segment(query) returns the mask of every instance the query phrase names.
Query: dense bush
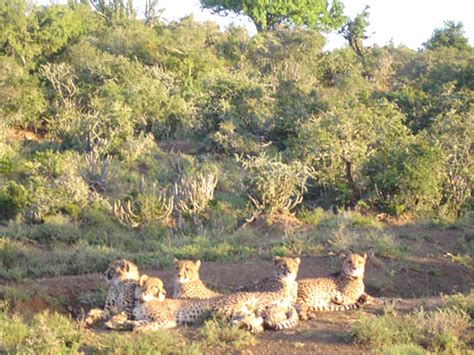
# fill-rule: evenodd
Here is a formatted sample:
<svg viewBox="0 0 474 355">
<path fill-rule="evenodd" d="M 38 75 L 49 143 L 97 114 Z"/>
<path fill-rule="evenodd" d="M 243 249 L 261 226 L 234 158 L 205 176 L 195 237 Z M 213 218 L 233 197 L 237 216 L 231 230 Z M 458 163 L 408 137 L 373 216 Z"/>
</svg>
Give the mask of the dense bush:
<svg viewBox="0 0 474 355">
<path fill-rule="evenodd" d="M 131 7 L 116 8 L 113 2 L 102 3 L 101 14 L 87 5 L 71 2 L 66 5 L 36 6 L 25 0 L 1 1 L 0 40 L 0 116 L 0 199 L 2 224 L 16 218 L 18 223 L 59 225 L 71 223 L 83 225 L 98 216 L 108 227 L 119 228 L 119 222 L 144 233 L 151 228 L 172 227 L 174 232 L 198 234 L 222 217 L 220 227 L 226 230 L 255 213 L 277 214 L 303 208 L 308 216 L 315 207 L 334 208 L 364 206 L 364 211 L 415 212 L 453 219 L 472 208 L 472 120 L 474 50 L 463 40 L 462 25 L 451 23 L 436 32 L 423 49 L 417 52 L 402 47 L 360 48 L 357 54 L 349 47 L 324 53 L 324 37 L 310 28 L 278 26 L 250 37 L 244 29 L 231 27 L 222 32 L 214 23 L 196 23 L 190 16 L 174 23 L 138 19 Z M 154 190 L 136 188 L 144 175 Z M 30 141 L 21 142 L 18 138 L 32 133 L 24 129 L 37 131 Z M 236 164 L 234 155 L 247 156 L 242 165 Z M 100 206 L 100 213 L 91 213 L 90 205 Z"/>
</svg>

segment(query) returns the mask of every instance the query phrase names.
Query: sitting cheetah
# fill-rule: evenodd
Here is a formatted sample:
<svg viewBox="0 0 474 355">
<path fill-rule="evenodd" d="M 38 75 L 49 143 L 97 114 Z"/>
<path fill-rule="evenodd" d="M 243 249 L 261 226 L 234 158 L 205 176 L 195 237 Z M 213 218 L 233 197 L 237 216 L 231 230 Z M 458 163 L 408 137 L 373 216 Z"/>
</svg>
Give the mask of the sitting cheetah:
<svg viewBox="0 0 474 355">
<path fill-rule="evenodd" d="M 315 312 L 320 311 L 338 311 L 349 310 L 358 308 L 364 303 L 376 302 L 376 300 L 365 293 L 365 288 L 363 280 L 365 271 L 365 265 L 368 254 L 361 255 L 353 253 L 339 255 L 343 265 L 339 272 L 326 277 L 298 280 L 298 297 L 296 303 L 296 308 L 299 314 L 300 319 L 304 320 L 315 317 Z"/>
<path fill-rule="evenodd" d="M 206 299 L 222 295 L 211 290 L 200 280 L 199 269 L 201 264 L 200 260 L 195 261 L 189 260 L 175 260 L 176 276 L 173 298 L 178 299 Z"/>
<path fill-rule="evenodd" d="M 110 285 L 108 291 L 105 305 L 103 310 L 97 309 L 92 309 L 84 321 L 87 326 L 92 326 L 98 321 L 107 319 L 122 312 L 124 312 L 129 319 L 132 315 L 134 304 L 134 293 L 139 277 L 138 267 L 131 262 L 124 259 L 116 260 L 111 263 L 104 274 L 107 283 Z"/>
<path fill-rule="evenodd" d="M 232 324 L 240 326 L 253 332 L 258 332 L 263 330 L 262 319 L 254 316 L 255 305 L 252 299 L 243 302 L 239 299 L 232 300 L 224 299 L 226 296 L 217 297 L 203 300 L 197 299 L 166 299 L 166 290 L 164 289 L 163 282 L 158 278 L 141 275 L 138 286 L 135 290 L 135 307 L 133 311 L 133 316 L 134 320 L 130 320 L 123 313 L 107 323 L 109 327 L 115 329 L 133 329 L 134 331 L 157 330 L 167 329 L 187 324 L 194 324 L 212 314 L 216 314 L 224 316 Z"/>
<path fill-rule="evenodd" d="M 297 284 L 296 279 L 299 267 L 301 261 L 299 257 L 294 258 L 290 257 L 283 257 L 275 256 L 273 260 L 274 260 L 276 270 L 274 276 L 265 278 L 258 281 L 249 286 L 240 288 L 239 291 L 249 292 L 270 291 L 279 291 L 284 283 L 290 290 L 291 294 L 291 302 L 294 304 L 297 298 Z"/>
</svg>

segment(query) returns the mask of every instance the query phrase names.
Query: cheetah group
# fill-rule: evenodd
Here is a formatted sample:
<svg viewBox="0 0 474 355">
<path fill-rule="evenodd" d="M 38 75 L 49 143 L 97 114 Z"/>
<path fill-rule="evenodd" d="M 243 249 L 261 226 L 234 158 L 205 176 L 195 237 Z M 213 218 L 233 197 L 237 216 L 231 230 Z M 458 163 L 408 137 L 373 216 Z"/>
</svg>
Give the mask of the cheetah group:
<svg viewBox="0 0 474 355">
<path fill-rule="evenodd" d="M 266 330 L 280 330 L 295 327 L 299 321 L 317 318 L 319 312 L 353 310 L 367 304 L 383 304 L 385 300 L 369 296 L 365 291 L 364 277 L 367 254 L 362 255 L 350 252 L 340 254 L 341 266 L 338 272 L 322 277 L 297 280 L 297 274 L 301 261 L 299 257 L 274 257 L 275 274 L 238 289 L 232 293 L 220 293 L 209 289 L 199 276 L 200 261 L 184 260 L 175 260 L 176 275 L 173 296 L 169 298 L 162 281 L 158 278 L 139 273 L 138 266 L 125 259 L 113 261 L 105 272 L 104 277 L 109 286 L 104 309 L 91 309 L 85 320 L 85 324 L 90 327 L 97 325 L 101 320 L 107 329 L 139 331 L 160 330 L 196 323 L 212 316 L 220 316 L 233 325 L 257 334 Z"/>
</svg>

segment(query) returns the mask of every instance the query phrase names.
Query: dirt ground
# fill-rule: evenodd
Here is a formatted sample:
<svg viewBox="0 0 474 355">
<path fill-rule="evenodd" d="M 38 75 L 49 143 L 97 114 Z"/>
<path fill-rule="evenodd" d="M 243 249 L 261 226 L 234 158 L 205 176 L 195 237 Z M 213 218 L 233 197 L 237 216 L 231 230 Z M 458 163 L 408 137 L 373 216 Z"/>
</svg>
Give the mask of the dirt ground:
<svg viewBox="0 0 474 355">
<path fill-rule="evenodd" d="M 460 235 L 458 231 L 443 230 L 445 231 L 398 227 L 392 231 L 399 236 L 400 242 L 410 249 L 409 256 L 399 260 L 379 257 L 367 266 L 365 279 L 368 292 L 374 296 L 397 297 L 403 298 L 395 307 L 402 312 L 413 310 L 422 306 L 427 309 L 443 304 L 440 294 L 468 293 L 474 286 L 474 274 L 471 269 L 453 262 L 445 255 L 454 249 Z M 285 354 L 332 353 L 370 353 L 370 349 L 365 349 L 351 343 L 349 338 L 351 325 L 358 317 L 360 311 L 333 313 L 322 313 L 319 319 L 300 323 L 297 328 L 279 332 L 267 332 L 257 336 L 258 344 L 242 352 L 250 354 L 264 354 L 281 353 Z M 99 273 L 89 275 L 67 276 L 34 280 L 17 286 L 38 290 L 38 297 L 26 304 L 20 305 L 18 311 L 24 314 L 36 312 L 51 306 L 41 300 L 45 295 L 62 300 L 60 305 L 52 306 L 68 312 L 74 317 L 80 317 L 83 311 L 77 301 L 77 295 L 99 289 L 103 282 Z M 248 284 L 273 273 L 273 264 L 271 260 L 252 259 L 245 262 L 204 262 L 201 267 L 201 277 L 207 284 L 224 291 Z M 299 279 L 326 275 L 338 269 L 338 260 L 336 256 L 322 256 L 318 257 L 303 257 L 299 273 Z M 158 276 L 163 280 L 169 292 L 173 287 L 173 270 L 144 270 L 145 273 Z M 381 313 L 383 307 L 374 306 L 366 308 L 368 312 Z"/>
</svg>

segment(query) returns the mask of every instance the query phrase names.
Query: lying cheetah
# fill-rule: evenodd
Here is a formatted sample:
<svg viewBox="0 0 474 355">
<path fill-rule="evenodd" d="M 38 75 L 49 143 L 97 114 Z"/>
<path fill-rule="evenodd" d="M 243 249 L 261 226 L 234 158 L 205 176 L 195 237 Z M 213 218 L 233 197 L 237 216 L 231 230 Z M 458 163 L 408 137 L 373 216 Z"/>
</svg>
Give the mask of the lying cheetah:
<svg viewBox="0 0 474 355">
<path fill-rule="evenodd" d="M 340 255 L 342 266 L 340 271 L 327 277 L 298 280 L 298 297 L 296 303 L 296 308 L 299 314 L 300 319 L 304 320 L 315 317 L 315 312 L 320 311 L 338 311 L 355 309 L 360 307 L 362 303 L 366 303 L 375 302 L 375 299 L 366 294 L 363 280 L 365 271 L 365 265 L 368 254 L 361 255 L 353 253 Z"/>
<path fill-rule="evenodd" d="M 189 260 L 175 260 L 175 267 L 177 272 L 176 274 L 173 298 L 178 299 L 206 299 L 222 295 L 211 290 L 200 280 L 199 269 L 201 264 L 200 260 L 195 261 Z"/>
<path fill-rule="evenodd" d="M 263 330 L 262 319 L 254 316 L 255 305 L 252 299 L 248 300 L 233 299 L 233 300 L 226 299 L 226 296 L 217 297 L 203 300 L 197 299 L 166 299 L 166 290 L 164 289 L 163 282 L 158 278 L 141 275 L 138 286 L 135 290 L 135 307 L 133 311 L 133 316 L 134 320 L 129 320 L 123 313 L 113 318 L 108 324 L 109 327 L 115 329 L 133 329 L 134 331 L 157 330 L 167 329 L 187 324 L 194 324 L 212 314 L 216 314 L 224 316 L 230 323 L 240 326 L 253 332 L 258 332 Z"/>
<path fill-rule="evenodd" d="M 92 326 L 98 321 L 107 319 L 122 312 L 129 318 L 132 316 L 134 305 L 134 292 L 139 279 L 139 274 L 138 267 L 131 262 L 123 259 L 112 262 L 104 273 L 105 281 L 110 285 L 109 287 L 105 304 L 104 309 L 92 309 L 84 321 L 87 326 Z"/>
<path fill-rule="evenodd" d="M 274 276 L 265 278 L 258 281 L 249 286 L 240 288 L 239 291 L 249 292 L 272 291 L 279 291 L 282 287 L 283 284 L 287 286 L 291 293 L 291 302 L 294 304 L 297 298 L 297 284 L 296 279 L 299 267 L 301 261 L 299 257 L 294 258 L 290 257 L 283 257 L 275 256 L 273 260 L 274 260 L 276 270 Z"/>
</svg>

